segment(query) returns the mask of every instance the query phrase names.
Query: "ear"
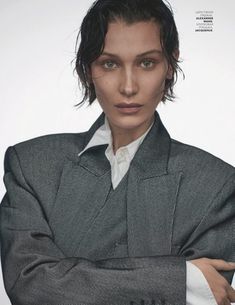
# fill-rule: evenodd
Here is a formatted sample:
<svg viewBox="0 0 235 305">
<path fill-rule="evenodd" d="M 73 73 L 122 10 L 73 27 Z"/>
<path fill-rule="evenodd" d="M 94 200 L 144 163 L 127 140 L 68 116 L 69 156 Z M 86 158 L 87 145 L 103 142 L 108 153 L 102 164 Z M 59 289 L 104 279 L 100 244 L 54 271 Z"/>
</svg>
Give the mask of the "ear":
<svg viewBox="0 0 235 305">
<path fill-rule="evenodd" d="M 166 78 L 168 79 L 172 79 L 173 77 L 173 69 L 171 65 L 169 65 L 168 68 L 167 74 Z M 178 49 L 176 49 L 173 53 L 173 57 L 177 60 L 179 59 L 179 55 L 180 53 Z"/>
</svg>

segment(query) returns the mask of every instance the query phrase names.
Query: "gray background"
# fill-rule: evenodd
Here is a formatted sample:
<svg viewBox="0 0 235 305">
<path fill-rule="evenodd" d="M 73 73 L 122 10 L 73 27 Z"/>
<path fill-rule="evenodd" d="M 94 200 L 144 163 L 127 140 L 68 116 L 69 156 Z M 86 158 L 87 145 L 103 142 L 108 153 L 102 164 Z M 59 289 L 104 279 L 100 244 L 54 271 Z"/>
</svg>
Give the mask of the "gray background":
<svg viewBox="0 0 235 305">
<path fill-rule="evenodd" d="M 87 130 L 92 123 L 101 112 L 98 102 L 89 108 L 84 107 L 78 110 L 73 107 L 81 98 L 76 78 L 73 74 L 73 66 L 71 62 L 74 58 L 75 41 L 81 20 L 92 1 L 84 0 L 37 0 L 0 0 L 0 35 L 1 39 L 0 74 L 0 131 L 1 135 L 0 156 L 0 172 L 2 177 L 4 152 L 8 146 L 27 139 L 48 133 L 75 132 Z M 160 105 L 158 109 L 164 123 L 172 137 L 184 142 L 200 147 L 208 151 L 235 166 L 235 135 L 234 128 L 235 106 L 233 94 L 235 63 L 234 59 L 235 49 L 235 25 L 233 13 L 235 8 L 234 0 L 169 0 L 173 7 L 180 37 L 182 66 L 186 76 L 184 81 L 181 76 L 176 87 L 177 98 L 175 103 L 169 102 L 165 105 Z M 195 33 L 197 10 L 214 10 L 214 33 Z M 0 303 L 4 305 L 10 304 L 3 287 L 2 279 L 0 277 Z M 0 197 L 4 195 L 5 189 L 1 180 L 0 185 Z"/>
</svg>

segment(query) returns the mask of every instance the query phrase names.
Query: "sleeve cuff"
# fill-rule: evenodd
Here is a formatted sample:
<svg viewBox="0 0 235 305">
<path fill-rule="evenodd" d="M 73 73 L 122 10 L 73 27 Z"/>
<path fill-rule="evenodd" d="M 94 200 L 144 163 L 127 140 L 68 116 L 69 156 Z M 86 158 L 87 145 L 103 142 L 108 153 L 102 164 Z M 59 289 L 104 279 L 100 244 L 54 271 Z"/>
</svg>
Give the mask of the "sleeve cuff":
<svg viewBox="0 0 235 305">
<path fill-rule="evenodd" d="M 189 305 L 217 305 L 217 303 L 206 279 L 200 269 L 193 264 L 188 261 L 186 263 L 186 304 Z"/>
</svg>

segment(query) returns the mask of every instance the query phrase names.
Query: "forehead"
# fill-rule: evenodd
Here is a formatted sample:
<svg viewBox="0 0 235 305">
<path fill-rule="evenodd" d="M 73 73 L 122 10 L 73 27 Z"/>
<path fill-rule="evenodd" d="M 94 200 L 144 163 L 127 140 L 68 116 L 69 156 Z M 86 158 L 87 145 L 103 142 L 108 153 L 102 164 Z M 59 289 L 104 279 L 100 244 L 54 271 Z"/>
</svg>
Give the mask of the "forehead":
<svg viewBox="0 0 235 305">
<path fill-rule="evenodd" d="M 108 30 L 105 38 L 104 51 L 109 52 L 121 53 L 124 52 L 129 52 L 132 50 L 138 53 L 138 52 L 142 53 L 143 50 L 154 49 L 162 50 L 160 38 L 160 26 L 156 22 L 152 21 L 146 21 L 137 22 L 132 24 L 128 24 L 124 21 L 118 20 L 119 21 L 109 23 Z"/>
</svg>

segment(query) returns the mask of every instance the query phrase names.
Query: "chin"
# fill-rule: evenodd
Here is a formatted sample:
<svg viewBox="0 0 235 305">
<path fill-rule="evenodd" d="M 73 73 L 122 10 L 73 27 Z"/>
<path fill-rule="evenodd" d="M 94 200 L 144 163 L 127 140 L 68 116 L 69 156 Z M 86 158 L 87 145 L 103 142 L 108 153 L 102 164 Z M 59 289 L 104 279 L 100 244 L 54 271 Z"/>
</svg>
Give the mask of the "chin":
<svg viewBox="0 0 235 305">
<path fill-rule="evenodd" d="M 146 123 L 151 118 L 142 118 L 135 116 L 127 116 L 120 118 L 121 119 L 115 118 L 115 120 L 111 120 L 111 124 L 118 128 L 122 129 L 131 130 L 138 128 L 142 125 Z M 110 120 L 109 121 L 110 123 Z"/>
</svg>

